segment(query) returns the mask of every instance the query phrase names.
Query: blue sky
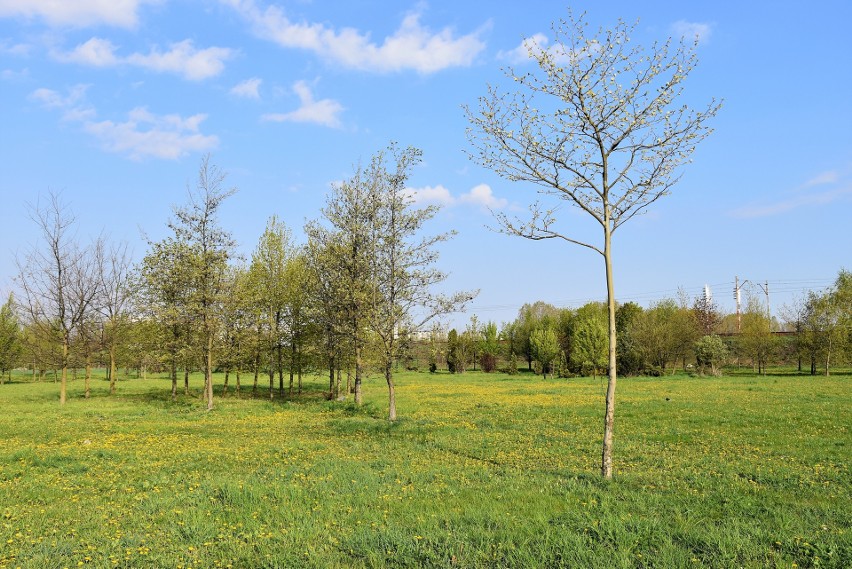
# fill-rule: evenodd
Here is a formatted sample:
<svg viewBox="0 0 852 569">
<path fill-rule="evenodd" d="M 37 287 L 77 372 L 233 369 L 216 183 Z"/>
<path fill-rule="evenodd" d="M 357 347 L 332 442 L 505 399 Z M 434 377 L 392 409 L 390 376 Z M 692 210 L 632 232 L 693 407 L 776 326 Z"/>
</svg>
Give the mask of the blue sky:
<svg viewBox="0 0 852 569">
<path fill-rule="evenodd" d="M 530 65 L 517 52 L 524 38 L 551 37 L 550 22 L 567 15 L 565 2 L 533 2 L 234 0 L 0 0 L 0 292 L 11 289 L 16 257 L 38 238 L 26 207 L 50 190 L 59 191 L 77 214 L 81 239 L 101 232 L 130 242 L 139 258 L 146 252 L 142 231 L 154 240 L 164 236 L 171 206 L 183 203 L 202 155 L 208 152 L 240 191 L 223 206 L 222 221 L 249 255 L 270 215 L 277 214 L 300 236 L 304 221 L 318 216 L 331 183 L 351 175 L 353 167 L 393 141 L 422 148 L 425 159 L 410 181 L 420 197 L 446 205 L 429 229 L 459 231 L 442 250 L 441 267 L 451 273 L 446 289 L 482 289 L 472 308 L 482 320 L 509 321 L 523 303 L 543 300 L 567 307 L 605 298 L 602 258 L 583 248 L 555 242 L 530 242 L 489 231 L 494 222 L 487 208 L 522 212 L 535 197 L 534 189 L 504 180 L 468 160 L 463 105 L 474 106 L 488 84 L 505 82 L 502 67 Z M 617 299 L 647 303 L 675 295 L 679 286 L 694 296 L 708 283 L 723 310 L 733 310 L 733 277 L 769 284 L 773 309 L 807 289 L 828 286 L 841 267 L 852 268 L 852 35 L 848 30 L 852 7 L 848 2 L 637 2 L 617 0 L 573 5 L 595 27 L 640 19 L 632 38 L 642 44 L 683 36 L 699 38 L 699 65 L 685 85 L 684 103 L 700 107 L 716 96 L 725 103 L 713 124 L 715 131 L 699 148 L 674 193 L 619 230 L 613 242 Z M 598 229 L 576 209 L 562 208 L 563 227 L 579 238 L 597 239 Z"/>
</svg>

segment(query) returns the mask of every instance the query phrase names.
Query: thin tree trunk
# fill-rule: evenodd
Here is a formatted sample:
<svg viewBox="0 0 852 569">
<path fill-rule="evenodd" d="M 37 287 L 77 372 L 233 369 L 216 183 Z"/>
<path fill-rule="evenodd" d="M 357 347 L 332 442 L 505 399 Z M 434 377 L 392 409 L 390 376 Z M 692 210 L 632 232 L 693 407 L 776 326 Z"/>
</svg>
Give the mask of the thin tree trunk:
<svg viewBox="0 0 852 569">
<path fill-rule="evenodd" d="M 395 387 L 392 375 L 392 358 L 387 358 L 385 362 L 385 378 L 388 386 L 389 402 L 389 413 L 388 417 L 391 422 L 395 421 L 397 417 L 395 399 Z"/>
<path fill-rule="evenodd" d="M 61 375 L 60 398 L 60 404 L 64 405 L 66 401 L 67 372 L 68 344 L 67 335 L 63 337 L 62 352 L 62 370 Z"/>
<path fill-rule="evenodd" d="M 86 399 L 90 398 L 90 393 L 91 371 L 91 359 L 89 355 L 87 355 L 85 365 L 85 381 L 84 379 L 85 387 L 85 397 Z"/>
<path fill-rule="evenodd" d="M 189 395 L 190 391 L 189 390 L 189 367 L 187 366 L 184 370 L 184 383 L 185 395 Z"/>
<path fill-rule="evenodd" d="M 230 369 L 226 367 L 225 372 L 223 386 L 223 393 L 222 391 L 223 396 L 227 393 L 229 385 L 229 379 Z"/>
<path fill-rule="evenodd" d="M 335 376 L 334 372 L 335 368 L 334 358 L 330 356 L 329 361 L 329 392 L 328 399 L 333 401 L 335 398 L 334 386 L 335 384 L 334 380 Z"/>
<path fill-rule="evenodd" d="M 355 358 L 355 402 L 357 406 L 361 406 L 363 402 L 362 387 L 362 374 L 361 351 L 361 347 L 356 345 Z"/>
<path fill-rule="evenodd" d="M 110 394 L 114 396 L 116 389 L 116 383 L 115 374 L 116 370 L 115 351 L 115 346 L 111 343 L 109 350 L 110 366 L 109 370 L 110 378 Z"/>
<path fill-rule="evenodd" d="M 606 270 L 608 315 L 609 325 L 609 377 L 607 386 L 601 470 L 602 476 L 607 479 L 613 478 L 613 443 L 615 396 L 617 378 L 616 365 L 616 344 L 615 295 L 614 290 L 611 254 L 611 232 L 609 222 L 609 212 L 606 211 L 604 232 L 605 240 L 604 257 Z"/>
<path fill-rule="evenodd" d="M 235 372 L 235 393 L 238 397 L 239 396 L 241 387 L 240 378 L 241 374 L 240 372 L 240 368 L 238 367 Z"/>
<path fill-rule="evenodd" d="M 212 374 L 212 363 L 213 341 L 213 334 L 208 331 L 207 351 L 206 356 L 206 367 L 207 409 L 208 411 L 213 409 L 213 397 Z"/>
</svg>

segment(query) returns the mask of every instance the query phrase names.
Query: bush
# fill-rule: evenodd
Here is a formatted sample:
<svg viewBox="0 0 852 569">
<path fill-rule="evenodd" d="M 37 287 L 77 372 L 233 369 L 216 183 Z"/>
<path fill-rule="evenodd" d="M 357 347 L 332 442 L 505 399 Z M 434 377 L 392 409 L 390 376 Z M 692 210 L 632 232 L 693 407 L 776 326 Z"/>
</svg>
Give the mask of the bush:
<svg viewBox="0 0 852 569">
<path fill-rule="evenodd" d="M 496 355 L 489 353 L 483 353 L 480 358 L 480 363 L 483 371 L 487 373 L 493 372 L 496 368 Z"/>
</svg>

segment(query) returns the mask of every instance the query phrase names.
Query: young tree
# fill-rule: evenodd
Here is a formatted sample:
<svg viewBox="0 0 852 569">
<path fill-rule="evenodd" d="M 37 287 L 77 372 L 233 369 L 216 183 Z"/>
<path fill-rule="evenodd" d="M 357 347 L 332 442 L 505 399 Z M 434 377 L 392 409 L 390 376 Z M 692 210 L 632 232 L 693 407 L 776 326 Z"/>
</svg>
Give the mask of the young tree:
<svg viewBox="0 0 852 569">
<path fill-rule="evenodd" d="M 705 335 L 695 344 L 695 353 L 700 372 L 704 373 L 706 366 L 710 366 L 712 375 L 715 376 L 721 375 L 721 366 L 727 356 L 728 350 L 721 338 L 716 335 Z"/>
<path fill-rule="evenodd" d="M 591 371 L 595 378 L 599 370 L 604 370 L 609 362 L 608 355 L 607 322 L 606 318 L 605 307 L 599 303 L 589 303 L 578 309 L 575 319 L 573 329 L 573 345 L 572 358 L 583 374 Z"/>
<path fill-rule="evenodd" d="M 534 358 L 541 367 L 542 376 L 546 379 L 548 373 L 553 374 L 553 364 L 559 358 L 560 350 L 560 345 L 556 334 L 552 328 L 548 327 L 540 327 L 533 330 L 530 336 L 530 341 L 532 353 Z"/>
<path fill-rule="evenodd" d="M 421 160 L 421 150 L 411 147 L 402 150 L 392 144 L 386 152 L 379 152 L 372 160 L 368 171 L 357 176 L 375 192 L 374 241 L 370 250 L 371 291 L 368 318 L 371 330 L 379 339 L 380 357 L 389 395 L 389 421 L 396 421 L 395 387 L 393 376 L 393 363 L 400 355 L 400 332 L 404 329 L 410 333 L 421 330 L 436 317 L 463 309 L 466 303 L 476 296 L 476 292 L 461 292 L 449 296 L 435 293 L 432 288 L 446 280 L 447 274 L 434 267 L 438 257 L 437 245 L 449 239 L 453 234 L 422 235 L 423 225 L 437 214 L 439 207 L 434 205 L 416 208 L 407 186 L 411 171 Z"/>
<path fill-rule="evenodd" d="M 11 370 L 16 367 L 23 353 L 23 346 L 21 325 L 16 310 L 16 305 L 13 294 L 10 294 L 6 302 L 0 309 L 0 384 L 3 383 L 5 374 L 8 373 L 11 381 Z"/>
<path fill-rule="evenodd" d="M 22 293 L 22 304 L 28 323 L 39 337 L 59 344 L 61 373 L 60 404 L 65 404 L 70 348 L 74 335 L 90 315 L 98 292 L 97 268 L 98 264 L 98 251 L 104 246 L 100 238 L 87 247 L 81 247 L 72 234 L 75 218 L 57 194 L 50 193 L 46 203 L 37 203 L 32 210 L 32 218 L 41 230 L 42 248 L 34 247 L 22 258 L 16 259 L 18 270 L 17 283 Z"/>
<path fill-rule="evenodd" d="M 283 373 L 283 357 L 287 295 L 288 288 L 286 266 L 292 254 L 291 235 L 285 225 L 275 215 L 269 219 L 255 251 L 252 255 L 252 260 L 249 270 L 249 281 L 252 291 L 251 296 L 257 305 L 262 318 L 262 327 L 265 332 L 265 341 L 268 351 L 269 395 L 271 399 L 274 395 L 274 377 L 277 369 L 279 377 L 279 395 L 284 396 Z"/>
<path fill-rule="evenodd" d="M 539 192 L 580 208 L 602 227 L 601 240 L 598 244 L 576 239 L 557 225 L 558 206 L 531 205 L 531 219 L 522 221 L 499 214 L 497 218 L 506 233 L 534 240 L 559 239 L 588 248 L 602 256 L 606 276 L 609 319 L 609 379 L 607 389 L 601 471 L 604 477 L 611 478 L 616 375 L 615 293 L 612 260 L 612 233 L 669 192 L 679 178 L 678 168 L 687 162 L 697 144 L 710 132 L 706 123 L 720 109 L 715 100 L 700 112 L 675 104 L 682 91 L 682 84 L 696 64 L 695 47 L 672 43 L 654 44 L 649 48 L 631 47 L 630 34 L 634 27 L 620 22 L 612 29 L 588 36 L 584 19 L 574 19 L 570 12 L 567 20 L 553 26 L 554 46 L 543 50 L 536 42 L 526 41 L 529 57 L 537 63 L 540 73 L 517 73 L 507 69 L 507 75 L 522 89 L 514 93 L 503 93 L 494 86 L 480 102 L 478 113 L 467 109 L 474 160 L 511 181 L 529 182 L 540 187 Z"/>
<path fill-rule="evenodd" d="M 497 366 L 497 358 L 500 350 L 497 325 L 493 321 L 489 321 L 482 327 L 482 331 L 479 349 L 482 370 L 487 373 L 493 372 Z"/>
<path fill-rule="evenodd" d="M 773 353 L 776 343 L 771 331 L 771 322 L 766 310 L 756 297 L 749 297 L 746 304 L 746 308 L 742 315 L 742 331 L 739 337 L 739 346 L 744 355 L 749 356 L 758 374 L 765 374 L 769 357 Z"/>
<path fill-rule="evenodd" d="M 131 275 L 131 255 L 126 243 L 120 243 L 109 248 L 102 259 L 98 269 L 99 287 L 98 308 L 101 318 L 103 341 L 109 357 L 109 369 L 110 394 L 114 394 L 116 385 L 116 357 L 118 349 L 124 341 L 129 328 L 133 294 Z"/>
</svg>

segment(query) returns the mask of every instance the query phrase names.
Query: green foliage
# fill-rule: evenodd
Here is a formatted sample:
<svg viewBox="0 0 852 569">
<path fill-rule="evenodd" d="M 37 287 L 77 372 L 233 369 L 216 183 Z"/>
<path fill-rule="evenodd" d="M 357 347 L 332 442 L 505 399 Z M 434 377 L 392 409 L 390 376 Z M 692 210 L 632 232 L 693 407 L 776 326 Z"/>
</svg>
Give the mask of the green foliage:
<svg viewBox="0 0 852 569">
<path fill-rule="evenodd" d="M 706 335 L 699 340 L 695 346 L 695 353 L 700 373 L 705 373 L 706 368 L 709 366 L 713 376 L 721 375 L 721 367 L 724 363 L 727 357 L 728 353 L 727 347 L 719 336 L 715 335 Z"/>
<path fill-rule="evenodd" d="M 589 303 L 578 310 L 575 318 L 574 329 L 573 349 L 571 357 L 574 366 L 582 373 L 596 375 L 600 372 L 606 370 L 608 365 L 608 326 L 606 306 L 600 303 Z"/>
<path fill-rule="evenodd" d="M 489 321 L 481 328 L 481 338 L 479 344 L 480 360 L 483 372 L 490 373 L 496 370 L 497 362 L 497 358 L 500 350 L 497 325 L 493 321 Z"/>
<path fill-rule="evenodd" d="M 560 346 L 555 333 L 550 327 L 541 327 L 533 330 L 530 337 L 530 342 L 533 359 L 538 363 L 537 372 L 545 376 L 549 374 L 553 375 L 553 363 L 558 359 L 560 351 Z"/>
<path fill-rule="evenodd" d="M 19 320 L 16 314 L 14 296 L 10 294 L 5 304 L 0 307 L 0 383 L 4 382 L 4 375 L 17 366 L 23 353 L 23 338 Z"/>
</svg>

